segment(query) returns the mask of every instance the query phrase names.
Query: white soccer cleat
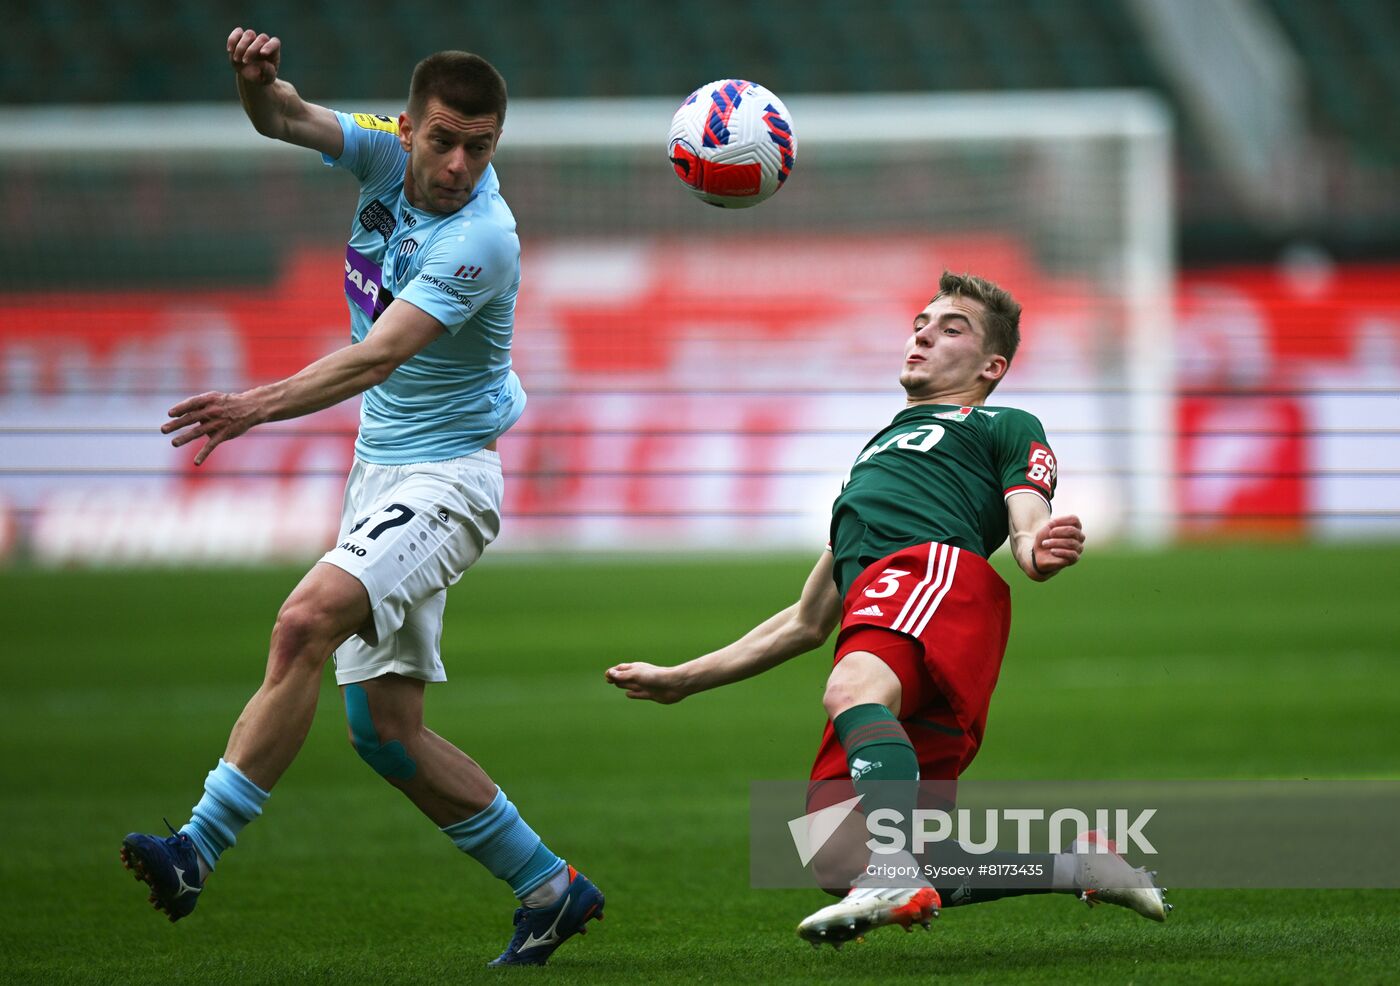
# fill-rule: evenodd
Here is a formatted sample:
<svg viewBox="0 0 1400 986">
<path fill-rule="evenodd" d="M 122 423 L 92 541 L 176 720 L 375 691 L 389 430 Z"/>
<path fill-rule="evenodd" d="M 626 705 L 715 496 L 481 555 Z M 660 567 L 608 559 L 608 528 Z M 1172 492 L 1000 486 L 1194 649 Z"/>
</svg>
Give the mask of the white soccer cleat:
<svg viewBox="0 0 1400 986">
<path fill-rule="evenodd" d="M 1172 907 L 1165 899 L 1166 889 L 1155 886 L 1153 879 L 1155 873 L 1133 867 L 1117 852 L 1117 848 L 1102 831 L 1094 831 L 1078 839 L 1066 850 L 1076 857 L 1075 885 L 1081 888 L 1080 899 L 1091 907 L 1099 903 L 1109 903 L 1125 907 L 1151 920 L 1164 922 Z"/>
<path fill-rule="evenodd" d="M 930 886 L 914 888 L 855 887 L 840 901 L 818 910 L 803 920 L 797 930 L 800 937 L 818 947 L 826 941 L 839 949 L 845 942 L 854 939 L 859 941 L 868 931 L 881 926 L 897 924 L 910 931 L 915 923 L 929 930 L 930 919 L 937 917 L 941 901 L 936 890 Z"/>
</svg>

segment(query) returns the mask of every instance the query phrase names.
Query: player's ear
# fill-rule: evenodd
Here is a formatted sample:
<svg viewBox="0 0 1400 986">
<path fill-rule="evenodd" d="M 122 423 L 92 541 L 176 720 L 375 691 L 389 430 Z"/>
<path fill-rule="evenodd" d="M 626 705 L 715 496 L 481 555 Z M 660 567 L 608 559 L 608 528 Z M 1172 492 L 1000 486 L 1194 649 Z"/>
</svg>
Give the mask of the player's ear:
<svg viewBox="0 0 1400 986">
<path fill-rule="evenodd" d="M 410 151 L 411 147 L 411 138 L 413 126 L 411 119 L 406 111 L 400 114 L 398 120 L 398 128 L 399 138 L 402 149 L 406 152 Z"/>
<path fill-rule="evenodd" d="M 999 382 L 1005 375 L 1009 367 L 1009 361 L 1003 356 L 999 354 L 989 354 L 980 376 L 990 383 Z"/>
</svg>

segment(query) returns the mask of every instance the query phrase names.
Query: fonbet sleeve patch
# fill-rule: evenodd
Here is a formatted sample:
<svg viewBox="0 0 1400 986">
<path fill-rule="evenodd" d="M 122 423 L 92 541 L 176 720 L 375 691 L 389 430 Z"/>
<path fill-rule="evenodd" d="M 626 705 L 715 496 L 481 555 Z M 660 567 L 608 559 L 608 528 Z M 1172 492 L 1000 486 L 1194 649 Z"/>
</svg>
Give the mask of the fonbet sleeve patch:
<svg viewBox="0 0 1400 986">
<path fill-rule="evenodd" d="M 1054 454 L 1048 446 L 1038 441 L 1034 441 L 1030 443 L 1024 478 L 1027 484 L 1035 488 L 1045 496 L 1047 500 L 1053 496 L 1057 475 L 1057 466 Z"/>
</svg>

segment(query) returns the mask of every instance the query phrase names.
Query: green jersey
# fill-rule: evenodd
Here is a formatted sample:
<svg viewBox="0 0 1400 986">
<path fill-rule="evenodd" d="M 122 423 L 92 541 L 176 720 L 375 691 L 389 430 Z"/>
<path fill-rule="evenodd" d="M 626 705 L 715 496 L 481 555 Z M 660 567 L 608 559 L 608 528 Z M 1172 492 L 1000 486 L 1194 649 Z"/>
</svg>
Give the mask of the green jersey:
<svg viewBox="0 0 1400 986">
<path fill-rule="evenodd" d="M 918 405 L 905 408 L 871 440 L 857 458 L 833 507 L 830 533 L 836 581 L 843 597 L 857 576 L 872 563 L 906 547 L 931 542 L 949 544 L 987 558 L 1008 538 L 1005 498 L 1016 491 L 1031 491 L 1050 501 L 1056 484 L 1056 462 L 1037 417 L 1015 408 Z"/>
</svg>

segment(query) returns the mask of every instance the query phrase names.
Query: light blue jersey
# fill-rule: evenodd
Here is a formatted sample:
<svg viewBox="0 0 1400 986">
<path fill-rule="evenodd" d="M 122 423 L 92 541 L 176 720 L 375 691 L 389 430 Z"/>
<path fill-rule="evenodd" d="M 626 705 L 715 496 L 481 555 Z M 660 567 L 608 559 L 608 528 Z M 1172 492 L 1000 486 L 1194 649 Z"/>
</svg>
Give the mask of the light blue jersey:
<svg viewBox="0 0 1400 986">
<path fill-rule="evenodd" d="M 414 305 L 442 323 L 446 332 L 363 395 L 356 455 L 367 462 L 390 465 L 455 458 L 477 451 L 511 427 L 524 410 L 526 395 L 510 365 L 513 319 L 520 278 L 520 249 L 513 215 L 500 194 L 494 168 L 489 165 L 466 205 L 450 216 L 411 207 L 403 192 L 408 155 L 400 147 L 396 122 L 386 117 L 336 112 L 345 139 L 341 157 L 326 164 L 348 170 L 360 180 L 361 193 L 346 252 L 345 283 L 354 343 L 364 340 L 377 316 L 396 298 Z"/>
</svg>

